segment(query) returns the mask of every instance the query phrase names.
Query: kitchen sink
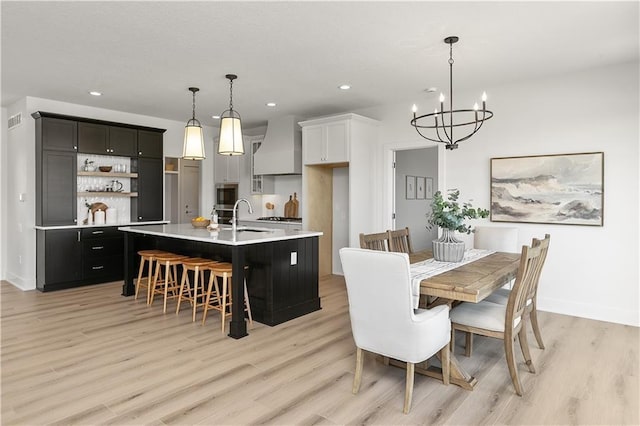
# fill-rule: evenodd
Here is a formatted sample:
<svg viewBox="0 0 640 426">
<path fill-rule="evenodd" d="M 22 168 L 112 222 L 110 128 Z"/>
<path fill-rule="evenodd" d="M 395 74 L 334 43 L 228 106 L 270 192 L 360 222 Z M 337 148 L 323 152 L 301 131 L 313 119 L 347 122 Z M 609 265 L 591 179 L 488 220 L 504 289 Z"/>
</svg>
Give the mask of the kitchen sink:
<svg viewBox="0 0 640 426">
<path fill-rule="evenodd" d="M 236 232 L 274 232 L 275 230 L 276 229 L 267 228 L 255 227 L 243 226 L 239 226 L 236 228 Z M 221 229 L 230 231 L 232 230 L 231 226 L 222 226 Z"/>
</svg>

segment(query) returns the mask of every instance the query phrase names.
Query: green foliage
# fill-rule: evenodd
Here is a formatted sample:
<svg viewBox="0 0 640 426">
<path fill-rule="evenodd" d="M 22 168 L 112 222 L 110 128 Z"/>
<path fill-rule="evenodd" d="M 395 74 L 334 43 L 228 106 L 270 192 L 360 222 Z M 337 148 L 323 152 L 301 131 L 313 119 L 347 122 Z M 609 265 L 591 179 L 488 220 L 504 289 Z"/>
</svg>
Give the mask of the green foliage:
<svg viewBox="0 0 640 426">
<path fill-rule="evenodd" d="M 488 217 L 489 213 L 488 209 L 473 208 L 470 202 L 463 203 L 461 208 L 458 202 L 459 194 L 459 190 L 449 190 L 448 200 L 444 199 L 441 191 L 437 191 L 434 195 L 431 205 L 432 209 L 431 213 L 427 215 L 429 224 L 428 229 L 430 229 L 434 226 L 457 231 L 461 233 L 470 234 L 472 231 L 471 226 L 463 224 L 465 219 L 471 219 L 484 218 Z"/>
</svg>

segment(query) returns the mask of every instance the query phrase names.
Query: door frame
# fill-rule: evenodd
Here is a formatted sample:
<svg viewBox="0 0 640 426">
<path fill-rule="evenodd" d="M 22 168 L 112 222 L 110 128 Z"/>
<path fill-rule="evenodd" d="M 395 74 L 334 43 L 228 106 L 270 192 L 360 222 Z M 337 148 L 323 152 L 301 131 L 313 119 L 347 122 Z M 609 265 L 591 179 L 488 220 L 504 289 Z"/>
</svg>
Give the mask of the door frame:
<svg viewBox="0 0 640 426">
<path fill-rule="evenodd" d="M 381 215 L 378 219 L 380 223 L 380 229 L 394 229 L 395 223 L 393 216 L 395 209 L 395 173 L 394 164 L 396 151 L 426 148 L 438 146 L 438 159 L 437 164 L 438 186 L 433 190 L 443 190 L 440 188 L 446 188 L 445 169 L 445 145 L 429 142 L 421 139 L 402 142 L 394 142 L 383 144 L 383 182 L 382 201 L 379 205 L 383 206 Z"/>
</svg>

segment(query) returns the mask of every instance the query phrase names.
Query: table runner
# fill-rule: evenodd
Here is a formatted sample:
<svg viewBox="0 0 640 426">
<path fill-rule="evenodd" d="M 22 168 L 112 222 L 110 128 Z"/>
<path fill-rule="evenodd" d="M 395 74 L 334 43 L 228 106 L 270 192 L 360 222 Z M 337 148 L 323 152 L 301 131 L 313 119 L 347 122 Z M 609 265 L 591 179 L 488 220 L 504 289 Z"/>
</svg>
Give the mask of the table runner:
<svg viewBox="0 0 640 426">
<path fill-rule="evenodd" d="M 412 282 L 412 291 L 414 306 L 417 309 L 419 305 L 420 289 L 420 281 L 451 270 L 489 255 L 496 252 L 492 250 L 474 249 L 470 249 L 465 251 L 462 262 L 441 262 L 431 258 L 424 261 L 414 263 L 410 265 L 410 270 Z"/>
</svg>

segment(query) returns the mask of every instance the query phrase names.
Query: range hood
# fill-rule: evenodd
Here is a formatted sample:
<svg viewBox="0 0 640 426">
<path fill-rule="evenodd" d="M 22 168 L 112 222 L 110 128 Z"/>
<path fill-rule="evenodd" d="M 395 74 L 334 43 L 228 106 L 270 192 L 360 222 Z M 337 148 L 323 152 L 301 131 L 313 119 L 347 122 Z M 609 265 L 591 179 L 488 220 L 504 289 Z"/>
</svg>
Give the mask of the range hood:
<svg viewBox="0 0 640 426">
<path fill-rule="evenodd" d="M 299 118 L 292 115 L 288 115 L 275 119 L 269 120 L 266 133 L 263 141 L 260 147 L 254 154 L 254 174 L 259 175 L 274 175 L 301 174 L 302 170 L 302 140 L 301 131 L 298 124 Z"/>
</svg>

